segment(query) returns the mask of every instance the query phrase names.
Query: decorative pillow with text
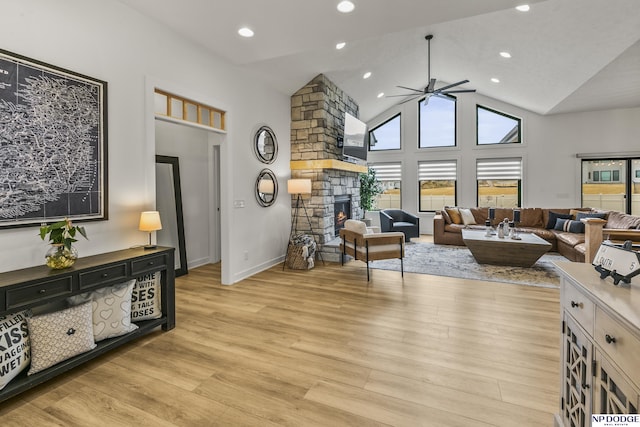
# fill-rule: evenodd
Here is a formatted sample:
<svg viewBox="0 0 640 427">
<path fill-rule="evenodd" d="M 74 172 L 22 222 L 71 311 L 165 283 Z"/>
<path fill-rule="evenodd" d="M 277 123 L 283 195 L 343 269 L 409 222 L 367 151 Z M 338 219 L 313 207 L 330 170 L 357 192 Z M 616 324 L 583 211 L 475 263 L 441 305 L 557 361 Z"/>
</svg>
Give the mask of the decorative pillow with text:
<svg viewBox="0 0 640 427">
<path fill-rule="evenodd" d="M 162 316 L 161 305 L 161 288 L 160 284 L 161 276 L 161 271 L 156 272 L 144 275 L 137 278 L 132 294 L 131 303 L 131 317 L 132 321 L 140 321 L 144 320 L 157 319 Z"/>
<path fill-rule="evenodd" d="M 30 344 L 27 319 L 30 315 L 29 310 L 21 312 L 0 316 L 0 390 L 3 388 L 14 378 L 30 364 Z"/>
</svg>

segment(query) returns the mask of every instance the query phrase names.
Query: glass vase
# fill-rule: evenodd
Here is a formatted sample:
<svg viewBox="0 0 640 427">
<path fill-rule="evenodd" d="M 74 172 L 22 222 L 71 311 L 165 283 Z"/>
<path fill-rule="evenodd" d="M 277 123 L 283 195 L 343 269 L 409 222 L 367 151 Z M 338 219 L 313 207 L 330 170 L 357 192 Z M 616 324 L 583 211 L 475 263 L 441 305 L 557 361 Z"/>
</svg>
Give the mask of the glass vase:
<svg viewBox="0 0 640 427">
<path fill-rule="evenodd" d="M 47 266 L 53 269 L 64 269 L 72 266 L 78 257 L 78 253 L 75 247 L 72 246 L 68 248 L 61 244 L 52 244 L 48 251 L 46 252 L 45 257 Z"/>
</svg>

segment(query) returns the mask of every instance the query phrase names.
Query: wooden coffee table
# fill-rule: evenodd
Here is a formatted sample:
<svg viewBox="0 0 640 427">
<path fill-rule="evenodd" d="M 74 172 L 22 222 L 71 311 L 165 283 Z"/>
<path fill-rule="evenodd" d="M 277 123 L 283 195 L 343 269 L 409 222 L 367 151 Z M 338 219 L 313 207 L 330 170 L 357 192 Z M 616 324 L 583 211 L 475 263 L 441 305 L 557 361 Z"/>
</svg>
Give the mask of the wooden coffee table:
<svg viewBox="0 0 640 427">
<path fill-rule="evenodd" d="M 532 233 L 519 233 L 520 240 L 516 240 L 506 237 L 501 239 L 494 235 L 490 237 L 485 237 L 485 231 L 481 230 L 471 230 L 463 229 L 462 234 L 463 240 L 478 263 L 485 264 L 527 267 L 532 267 L 542 255 L 551 249 L 552 245 L 547 241 Z"/>
</svg>

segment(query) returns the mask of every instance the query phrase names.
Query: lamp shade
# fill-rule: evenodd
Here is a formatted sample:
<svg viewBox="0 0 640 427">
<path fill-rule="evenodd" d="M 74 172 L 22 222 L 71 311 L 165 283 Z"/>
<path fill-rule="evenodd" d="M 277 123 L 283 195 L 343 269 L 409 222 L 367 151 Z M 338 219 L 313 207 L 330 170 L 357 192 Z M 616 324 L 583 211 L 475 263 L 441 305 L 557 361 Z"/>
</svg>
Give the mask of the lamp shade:
<svg viewBox="0 0 640 427">
<path fill-rule="evenodd" d="M 273 180 L 269 179 L 261 179 L 259 182 L 258 186 L 258 190 L 260 193 L 267 194 L 273 194 L 274 192 L 274 184 Z"/>
<path fill-rule="evenodd" d="M 159 213 L 158 211 L 146 211 L 141 213 L 139 225 L 139 231 L 146 231 L 150 232 L 162 229 L 162 226 Z"/>
<path fill-rule="evenodd" d="M 288 194 L 311 194 L 311 179 L 288 179 Z"/>
</svg>

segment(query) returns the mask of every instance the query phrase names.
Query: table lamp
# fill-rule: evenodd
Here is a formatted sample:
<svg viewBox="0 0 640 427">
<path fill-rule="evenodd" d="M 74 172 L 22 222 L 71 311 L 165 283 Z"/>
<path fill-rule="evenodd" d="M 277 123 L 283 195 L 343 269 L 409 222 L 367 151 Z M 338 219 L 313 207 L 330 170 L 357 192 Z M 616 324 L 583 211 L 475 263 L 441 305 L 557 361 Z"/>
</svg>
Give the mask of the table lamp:
<svg viewBox="0 0 640 427">
<path fill-rule="evenodd" d="M 151 240 L 151 233 L 154 231 L 161 230 L 162 226 L 159 213 L 158 211 L 146 211 L 141 213 L 139 224 L 139 231 L 145 231 L 149 233 L 149 244 L 144 246 L 144 249 L 151 249 L 156 248 L 156 245 L 152 245 Z"/>
</svg>

